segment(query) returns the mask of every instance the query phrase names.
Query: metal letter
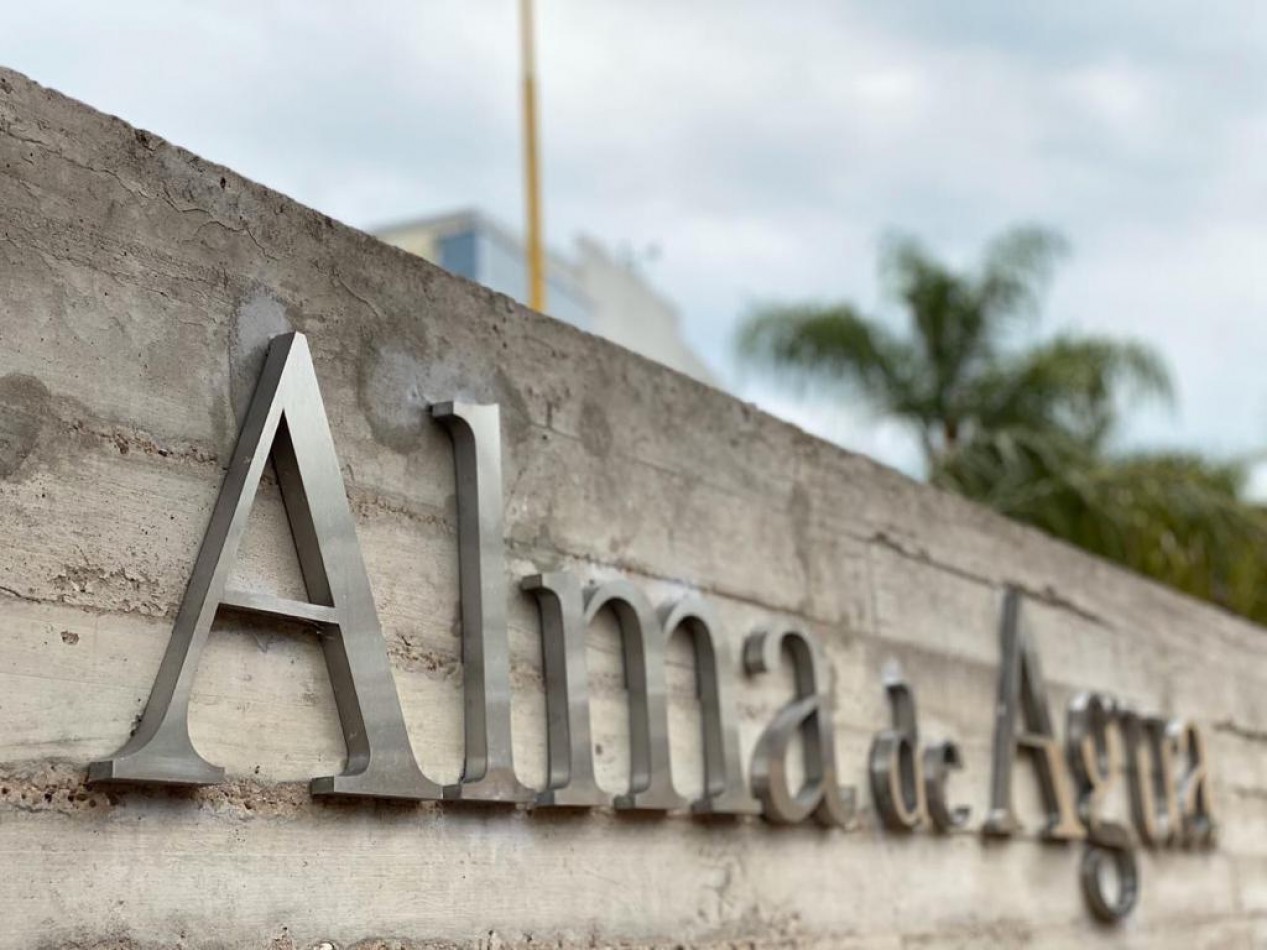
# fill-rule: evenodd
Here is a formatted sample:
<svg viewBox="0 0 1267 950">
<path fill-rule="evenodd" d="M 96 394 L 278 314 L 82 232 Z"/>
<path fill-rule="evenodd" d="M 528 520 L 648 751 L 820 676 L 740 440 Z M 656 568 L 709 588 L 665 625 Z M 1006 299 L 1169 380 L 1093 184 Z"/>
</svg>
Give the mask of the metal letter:
<svg viewBox="0 0 1267 950">
<path fill-rule="evenodd" d="M 220 605 L 268 615 L 298 619 L 318 625 L 348 752 L 344 773 L 312 780 L 313 794 L 414 799 L 439 799 L 441 789 L 422 774 L 413 756 L 306 338 L 293 332 L 273 339 L 242 429 L 141 722 L 132 737 L 113 758 L 91 764 L 89 780 L 200 785 L 222 781 L 224 770 L 207 762 L 194 749 L 187 730 L 190 692 L 200 656 Z M 311 604 L 258 595 L 224 590 L 271 452 Z"/>
<path fill-rule="evenodd" d="M 1129 845 L 1129 833 L 1123 825 L 1102 821 L 1100 809 L 1120 768 L 1115 745 L 1110 741 L 1109 728 L 1118 715 L 1117 704 L 1113 698 L 1099 693 L 1080 693 L 1071 700 L 1067 714 L 1066 738 L 1068 757 L 1073 769 L 1077 798 L 1078 815 L 1086 830 L 1086 839 L 1099 843 L 1117 843 L 1124 841 Z"/>
<path fill-rule="evenodd" d="M 1042 836 L 1051 840 L 1077 840 L 1084 837 L 1084 831 L 1077 819 L 1064 757 L 1052 727 L 1038 656 L 1022 624 L 1020 614 L 1021 594 L 1011 586 L 1005 592 L 1001 628 L 1002 656 L 996 705 L 990 811 L 981 829 L 986 835 L 1007 836 L 1019 829 L 1012 802 L 1011 787 L 1015 751 L 1018 747 L 1029 753 L 1035 767 L 1047 813 L 1047 820 Z M 1023 731 L 1017 731 L 1017 715 L 1023 718 Z"/>
<path fill-rule="evenodd" d="M 590 590 L 586 600 L 585 618 L 587 625 L 604 609 L 611 608 L 618 622 L 622 640 L 625 675 L 629 694 L 630 782 L 627 793 L 616 796 L 613 803 L 616 808 L 661 811 L 684 808 L 688 802 L 674 790 L 671 773 L 665 671 L 665 634 L 644 594 L 627 580 L 612 580 Z"/>
<path fill-rule="evenodd" d="M 761 736 L 754 751 L 751 770 L 752 789 L 763 805 L 763 816 L 773 822 L 790 824 L 801 822 L 812 814 L 821 825 L 845 828 L 851 824 L 855 813 L 855 789 L 838 785 L 831 698 L 827 688 L 826 662 L 816 641 L 800 628 L 787 628 L 776 632 L 766 628 L 749 635 L 744 646 L 744 666 L 750 674 L 768 673 L 777 667 L 785 647 L 791 655 L 796 683 L 796 698 L 780 709 Z M 788 750 L 799 734 L 803 741 L 805 776 L 802 786 L 795 791 L 790 788 L 786 759 Z"/>
<path fill-rule="evenodd" d="M 507 622 L 507 587 L 504 560 L 503 510 L 499 407 L 452 402 L 432 406 L 432 415 L 446 427 L 453 441 L 457 492 L 459 564 L 464 700 L 465 757 L 461 783 L 444 788 L 444 797 L 471 801 L 526 802 L 533 800 L 537 792 L 521 783 L 514 772 L 511 726 L 511 700 Z"/>
<path fill-rule="evenodd" d="M 1169 844 L 1180 834 L 1182 827 L 1175 790 L 1173 786 L 1175 758 L 1178 751 L 1182 727 L 1178 722 L 1160 717 L 1144 716 L 1127 712 L 1123 721 L 1126 739 L 1132 811 L 1136 828 L 1142 841 L 1153 847 Z"/>
<path fill-rule="evenodd" d="M 597 785 L 594 769 L 585 638 L 586 626 L 580 586 L 575 576 L 565 571 L 525 578 L 520 586 L 536 595 L 541 616 L 543 660 L 546 692 L 548 765 L 547 788 L 536 797 L 539 805 L 562 807 L 594 807 L 608 804 L 611 798 Z"/>
<path fill-rule="evenodd" d="M 1100 810 L 1120 768 L 1114 745 L 1110 740 L 1109 727 L 1120 715 L 1114 698 L 1098 693 L 1083 693 L 1074 697 L 1069 706 L 1067 717 L 1067 746 L 1077 788 L 1079 816 L 1086 827 L 1087 842 L 1080 868 L 1080 875 L 1084 896 L 1092 913 L 1103 922 L 1115 922 L 1127 916 L 1135 905 L 1139 893 L 1138 870 L 1130 832 L 1124 824 L 1103 820 Z M 1118 881 L 1116 897 L 1111 897 L 1102 867 L 1107 860 L 1113 860 Z"/>
<path fill-rule="evenodd" d="M 1183 843 L 1190 846 L 1205 847 L 1215 844 L 1216 827 L 1213 816 L 1213 808 L 1205 740 L 1196 723 L 1190 722 L 1183 725 L 1180 735 L 1185 769 L 1178 786 L 1179 807 L 1182 823 Z"/>
<path fill-rule="evenodd" d="M 1084 897 L 1091 912 L 1098 919 L 1106 923 L 1116 923 L 1128 915 L 1137 904 L 1139 893 L 1139 879 L 1137 862 L 1133 850 L 1107 847 L 1088 842 L 1084 850 L 1079 871 Z M 1102 868 L 1105 862 L 1111 860 L 1114 864 L 1117 881 L 1117 893 L 1115 899 L 1106 894 L 1107 887 Z"/>
<path fill-rule="evenodd" d="M 893 728 L 878 733 L 869 753 L 869 772 L 873 796 L 877 810 L 886 826 L 894 830 L 911 831 L 924 820 L 927 814 L 921 759 L 919 755 L 917 713 L 914 695 L 899 666 L 894 663 L 887 666 L 884 672 L 884 680 L 892 711 Z"/>
<path fill-rule="evenodd" d="M 925 795 L 928 813 L 933 825 L 939 832 L 946 833 L 963 828 L 970 818 L 971 810 L 968 806 L 950 807 L 947 801 L 946 786 L 950 771 L 962 769 L 962 757 L 958 744 L 948 740 L 929 746 L 923 753 L 923 763 Z"/>
<path fill-rule="evenodd" d="M 703 795 L 690 806 L 697 813 L 720 814 L 760 814 L 761 806 L 745 786 L 740 757 L 738 728 L 730 695 L 732 674 L 735 666 L 727 640 L 718 636 L 719 627 L 713 609 L 699 597 L 688 596 L 666 611 L 663 626 L 666 643 L 683 625 L 692 638 L 695 654 L 697 691 L 701 706 L 705 778 Z"/>
</svg>

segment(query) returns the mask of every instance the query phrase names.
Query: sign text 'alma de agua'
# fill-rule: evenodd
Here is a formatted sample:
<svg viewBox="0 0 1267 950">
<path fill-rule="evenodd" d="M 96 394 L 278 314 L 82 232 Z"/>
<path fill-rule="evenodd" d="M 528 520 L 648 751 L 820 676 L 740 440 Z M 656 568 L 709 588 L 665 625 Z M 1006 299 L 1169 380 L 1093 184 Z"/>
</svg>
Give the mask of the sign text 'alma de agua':
<svg viewBox="0 0 1267 950">
<path fill-rule="evenodd" d="M 750 633 L 735 657 L 707 602 L 692 595 L 658 613 L 638 587 L 621 579 L 586 588 L 569 571 L 538 574 L 521 581 L 539 603 L 547 710 L 548 787 L 534 790 L 517 779 L 512 753 L 499 411 L 496 405 L 441 403 L 431 413 L 452 435 L 458 490 L 458 536 L 464 679 L 465 758 L 461 782 L 444 788 L 421 773 L 410 744 L 308 345 L 301 333 L 273 339 L 143 716 L 132 737 L 113 757 L 90 766 L 90 781 L 200 785 L 222 781 L 224 770 L 204 760 L 190 741 L 188 715 L 192 682 L 216 613 L 223 607 L 318 625 L 347 748 L 345 771 L 311 781 L 312 794 L 414 800 L 447 799 L 573 808 L 593 807 L 761 816 L 774 823 L 816 822 L 828 828 L 849 828 L 856 817 L 855 791 L 839 779 L 827 661 L 816 638 L 800 627 L 777 623 Z M 1103 693 L 1081 693 L 1068 704 L 1063 743 L 1053 720 L 1034 643 L 1026 632 L 1018 590 L 1004 595 L 989 810 L 979 827 L 984 835 L 1007 838 L 1019 829 L 1010 791 L 1018 751 L 1034 769 L 1047 815 L 1041 836 L 1053 842 L 1085 842 L 1079 875 L 1088 909 L 1109 923 L 1128 915 L 1140 895 L 1135 847 L 1212 847 L 1214 831 L 1205 744 L 1197 726 L 1128 708 Z M 972 818 L 948 793 L 948 777 L 964 765 L 955 741 L 921 746 L 914 690 L 895 665 L 883 672 L 893 720 L 872 742 L 867 767 L 876 814 L 894 832 L 963 830 Z M 602 611 L 611 611 L 619 625 L 628 689 L 630 745 L 629 788 L 613 798 L 595 780 L 585 649 L 586 625 Z M 228 589 L 227 582 L 264 469 L 272 457 L 310 603 Z M 664 659 L 668 638 L 680 629 L 688 631 L 694 648 L 703 731 L 704 791 L 694 802 L 677 793 L 671 771 Z M 732 694 L 738 665 L 751 677 L 769 672 L 790 662 L 797 693 L 766 725 L 755 747 L 745 782 Z M 1123 770 L 1129 786 L 1132 827 L 1101 815 L 1106 796 Z M 800 778 L 788 767 L 799 743 Z"/>
</svg>

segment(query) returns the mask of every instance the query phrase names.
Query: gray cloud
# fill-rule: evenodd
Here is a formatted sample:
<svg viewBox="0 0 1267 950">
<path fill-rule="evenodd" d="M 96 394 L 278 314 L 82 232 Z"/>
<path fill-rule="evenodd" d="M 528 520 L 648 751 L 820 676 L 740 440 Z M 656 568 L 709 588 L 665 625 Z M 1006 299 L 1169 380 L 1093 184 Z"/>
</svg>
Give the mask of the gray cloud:
<svg viewBox="0 0 1267 950">
<path fill-rule="evenodd" d="M 713 366 L 732 380 L 729 339 L 738 315 L 756 299 L 848 297 L 883 313 L 874 275 L 875 242 L 890 227 L 913 231 L 954 260 L 968 261 L 988 236 L 1017 220 L 1042 220 L 1064 229 L 1076 248 L 1049 301 L 1047 325 L 1142 336 L 1160 346 L 1179 376 L 1182 410 L 1141 414 L 1129 440 L 1250 453 L 1267 441 L 1267 388 L 1258 371 L 1267 355 L 1267 98 L 1267 12 L 1249 1 L 1190 4 L 1128 0 L 1080 5 L 1025 2 L 863 4 L 827 2 L 540 0 L 540 37 L 548 230 L 555 244 L 584 229 L 614 244 L 664 249 L 649 275 L 682 306 L 690 339 Z M 147 0 L 118 6 L 63 0 L 8 12 L 0 60 L 358 226 L 474 203 L 514 225 L 520 216 L 515 5 L 507 0 L 419 4 L 192 4 Z M 745 379 L 739 391 L 817 431 L 911 469 L 914 448 L 900 433 L 839 402 L 802 406 L 757 380 Z"/>
</svg>

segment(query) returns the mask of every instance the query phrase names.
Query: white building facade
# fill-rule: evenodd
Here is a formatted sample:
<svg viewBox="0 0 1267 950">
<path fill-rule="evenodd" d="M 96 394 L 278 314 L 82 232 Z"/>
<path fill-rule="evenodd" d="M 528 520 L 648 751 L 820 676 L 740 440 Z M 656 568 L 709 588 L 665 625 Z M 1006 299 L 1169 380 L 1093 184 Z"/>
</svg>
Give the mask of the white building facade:
<svg viewBox="0 0 1267 950">
<path fill-rule="evenodd" d="M 716 379 L 682 337 L 679 312 L 631 265 L 619 260 L 597 240 L 583 235 L 576 240 L 574 256 L 550 254 L 547 261 L 547 313 L 701 381 L 716 385 Z M 456 274 L 525 303 L 529 299 L 524 244 L 509 231 L 476 210 L 465 210 L 407 222 L 378 230 L 375 235 L 393 245 L 420 256 Z"/>
</svg>

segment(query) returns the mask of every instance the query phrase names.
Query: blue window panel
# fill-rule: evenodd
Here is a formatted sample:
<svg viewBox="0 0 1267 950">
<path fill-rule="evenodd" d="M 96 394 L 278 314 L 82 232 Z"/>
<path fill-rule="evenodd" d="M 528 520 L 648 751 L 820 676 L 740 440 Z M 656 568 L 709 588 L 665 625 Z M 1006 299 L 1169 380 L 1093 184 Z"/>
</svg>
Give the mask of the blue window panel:
<svg viewBox="0 0 1267 950">
<path fill-rule="evenodd" d="M 447 270 L 526 304 L 528 299 L 527 271 L 523 246 L 504 240 L 497 233 L 481 228 L 474 228 L 448 235 L 439 241 L 439 264 Z M 585 329 L 590 323 L 588 302 L 571 281 L 557 272 L 547 271 L 547 314 Z"/>
<path fill-rule="evenodd" d="M 483 231 L 479 237 L 481 271 L 480 282 L 492 289 L 522 302 L 527 298 L 527 282 L 523 249 L 499 239 L 488 231 Z"/>
<path fill-rule="evenodd" d="M 476 231 L 470 230 L 443 237 L 439 242 L 439 265 L 452 273 L 470 280 L 482 282 L 479 265 L 478 242 Z"/>
<path fill-rule="evenodd" d="M 547 312 L 552 316 L 581 328 L 588 328 L 590 324 L 589 303 L 570 282 L 550 278 L 547 272 Z"/>
</svg>

